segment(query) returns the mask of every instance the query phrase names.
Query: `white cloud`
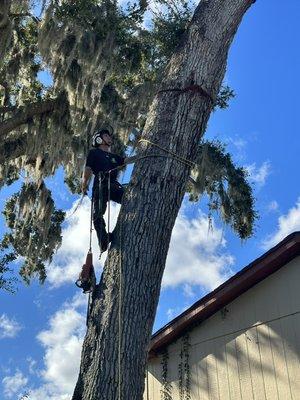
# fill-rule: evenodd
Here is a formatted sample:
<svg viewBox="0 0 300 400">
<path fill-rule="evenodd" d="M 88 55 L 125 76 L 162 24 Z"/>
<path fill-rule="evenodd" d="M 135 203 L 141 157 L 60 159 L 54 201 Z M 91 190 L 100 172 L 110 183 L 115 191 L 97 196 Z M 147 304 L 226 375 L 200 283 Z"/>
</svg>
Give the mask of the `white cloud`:
<svg viewBox="0 0 300 400">
<path fill-rule="evenodd" d="M 167 320 L 170 321 L 176 316 L 180 314 L 185 310 L 179 307 L 176 308 L 169 308 L 166 313 L 167 315 Z"/>
<path fill-rule="evenodd" d="M 267 206 L 267 209 L 269 212 L 276 211 L 278 210 L 279 206 L 278 202 L 275 200 L 271 201 Z"/>
<path fill-rule="evenodd" d="M 48 280 L 53 287 L 58 287 L 63 284 L 76 281 L 83 265 L 89 246 L 90 218 L 90 208 L 91 204 L 89 199 L 85 196 L 83 203 L 73 215 L 73 213 L 78 203 L 77 201 L 74 203 L 72 209 L 68 211 L 67 226 L 63 229 L 62 236 L 62 245 L 53 259 L 53 262 L 48 266 L 47 271 Z M 107 254 L 103 254 L 100 263 L 99 258 L 99 248 L 95 230 L 93 230 L 93 239 L 92 244 L 94 259 L 94 267 L 99 268 L 99 263 L 102 269 Z M 111 225 L 110 230 L 112 230 L 115 225 L 120 206 L 113 203 L 111 205 Z M 107 213 L 104 218 L 107 222 Z"/>
<path fill-rule="evenodd" d="M 186 283 L 187 284 L 184 284 L 183 288 L 183 292 L 184 296 L 188 298 L 192 298 L 195 297 L 196 294 L 195 293 L 192 286 L 191 285 Z"/>
<path fill-rule="evenodd" d="M 46 384 L 41 387 L 37 389 L 33 389 L 29 391 L 29 395 L 28 400 L 70 400 L 70 394 L 61 394 L 60 390 L 58 388 L 58 390 L 50 384 Z"/>
<path fill-rule="evenodd" d="M 169 308 L 166 313 L 167 315 L 167 320 L 170 321 L 176 317 L 181 314 L 186 310 L 188 309 L 190 305 L 186 304 L 185 306 L 181 307 Z"/>
<path fill-rule="evenodd" d="M 234 258 L 225 251 L 226 243 L 221 230 L 213 224 L 213 228 L 209 231 L 209 221 L 206 215 L 199 213 L 198 217 L 190 220 L 185 216 L 182 210 L 177 219 L 173 230 L 172 237 L 163 280 L 163 287 L 169 286 L 174 287 L 180 285 L 201 285 L 210 290 L 216 287 L 224 281 L 231 273 L 230 266 L 234 263 Z"/>
<path fill-rule="evenodd" d="M 25 386 L 27 385 L 28 381 L 28 380 L 20 371 L 16 371 L 16 373 L 15 374 L 11 376 L 7 376 L 3 378 L 2 383 L 4 388 L 3 392 L 6 398 L 11 398 L 17 394 L 18 392 L 18 398 L 19 398 L 21 394 L 26 392 L 26 390 Z"/>
<path fill-rule="evenodd" d="M 231 141 L 234 146 L 240 151 L 244 150 L 245 146 L 246 148 L 247 142 L 247 141 L 242 138 L 238 136 L 233 137 L 235 138 L 231 138 Z"/>
<path fill-rule="evenodd" d="M 85 329 L 85 316 L 78 309 L 81 304 L 78 299 L 84 297 L 80 294 L 73 299 L 71 303 L 66 303 L 63 308 L 56 312 L 51 318 L 49 322 L 49 329 L 43 331 L 38 334 L 38 338 L 45 350 L 45 354 L 44 358 L 45 368 L 42 375 L 46 382 L 51 384 L 63 392 L 70 394 L 74 388 L 79 369 L 80 355 Z"/>
<path fill-rule="evenodd" d="M 27 357 L 26 361 L 28 362 L 28 369 L 30 374 L 34 375 L 38 375 L 37 364 L 36 360 L 35 360 L 31 357 Z"/>
<path fill-rule="evenodd" d="M 2 316 L 0 316 L 0 339 L 7 338 L 12 338 L 16 337 L 21 328 L 20 324 L 14 319 L 9 318 L 6 314 L 2 314 Z"/>
<path fill-rule="evenodd" d="M 255 183 L 260 187 L 262 187 L 266 182 L 267 177 L 270 175 L 271 171 L 271 164 L 269 161 L 265 161 L 260 167 L 256 167 L 256 163 L 246 166 L 246 170 L 248 171 L 249 175 L 249 180 L 254 183 Z"/>
<path fill-rule="evenodd" d="M 81 350 L 84 336 L 86 328 L 85 323 L 85 317 L 87 298 L 80 293 L 64 304 L 49 320 L 49 327 L 38 334 L 37 338 L 45 350 L 44 361 L 44 369 L 38 372 L 44 383 L 39 387 L 30 389 L 30 400 L 69 400 L 73 392 L 78 374 L 79 370 Z"/>
<path fill-rule="evenodd" d="M 244 160 L 246 157 L 246 153 L 247 141 L 238 135 L 234 135 L 234 136 L 225 137 L 224 139 L 225 143 L 232 144 L 230 145 L 234 146 L 234 151 L 233 153 L 236 159 L 237 158 L 239 160 Z"/>
<path fill-rule="evenodd" d="M 290 209 L 286 215 L 282 215 L 278 218 L 277 229 L 275 232 L 270 235 L 263 241 L 262 246 L 264 249 L 268 249 L 274 246 L 292 232 L 300 230 L 300 197 L 295 206 Z"/>
</svg>

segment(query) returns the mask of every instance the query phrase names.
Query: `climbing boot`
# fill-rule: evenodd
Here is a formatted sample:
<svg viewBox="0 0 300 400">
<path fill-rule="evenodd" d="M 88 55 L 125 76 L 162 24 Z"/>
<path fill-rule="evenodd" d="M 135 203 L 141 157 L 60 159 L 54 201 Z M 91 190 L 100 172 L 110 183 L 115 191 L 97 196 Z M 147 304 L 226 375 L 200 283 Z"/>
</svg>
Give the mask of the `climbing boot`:
<svg viewBox="0 0 300 400">
<path fill-rule="evenodd" d="M 100 252 L 102 253 L 106 251 L 108 247 L 109 243 L 109 239 L 106 230 L 103 229 L 101 233 L 101 238 L 100 236 L 99 244 Z"/>
</svg>

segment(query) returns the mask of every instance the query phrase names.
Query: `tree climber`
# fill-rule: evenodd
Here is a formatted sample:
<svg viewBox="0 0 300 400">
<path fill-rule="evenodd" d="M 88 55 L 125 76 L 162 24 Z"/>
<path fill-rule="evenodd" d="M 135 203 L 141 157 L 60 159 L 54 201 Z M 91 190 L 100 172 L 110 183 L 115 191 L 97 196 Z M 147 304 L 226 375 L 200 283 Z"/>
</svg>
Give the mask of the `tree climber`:
<svg viewBox="0 0 300 400">
<path fill-rule="evenodd" d="M 103 217 L 106 211 L 109 193 L 108 192 L 108 186 L 109 174 L 110 176 L 110 199 L 120 204 L 123 196 L 124 190 L 123 186 L 117 181 L 118 170 L 117 168 L 130 161 L 116 154 L 111 153 L 111 146 L 113 143 L 113 137 L 108 129 L 102 129 L 95 132 L 93 136 L 92 143 L 93 149 L 90 150 L 88 154 L 82 181 L 82 191 L 84 194 L 88 192 L 88 187 L 92 174 L 95 176 L 92 191 L 93 213 L 93 222 L 97 235 L 101 253 L 107 250 L 109 242 L 109 236 L 106 230 L 106 225 Z M 111 170 L 110 174 L 107 173 Z"/>
</svg>

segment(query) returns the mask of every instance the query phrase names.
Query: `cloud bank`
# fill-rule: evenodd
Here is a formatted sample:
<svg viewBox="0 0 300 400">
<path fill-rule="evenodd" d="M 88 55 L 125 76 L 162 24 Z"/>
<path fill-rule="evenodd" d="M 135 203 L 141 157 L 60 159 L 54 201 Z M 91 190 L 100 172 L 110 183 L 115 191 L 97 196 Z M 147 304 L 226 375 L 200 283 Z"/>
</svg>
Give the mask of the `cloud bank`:
<svg viewBox="0 0 300 400">
<path fill-rule="evenodd" d="M 276 231 L 271 234 L 263 241 L 262 245 L 263 249 L 267 250 L 268 249 L 274 246 L 288 235 L 293 232 L 300 231 L 300 196 L 297 201 L 295 206 L 290 209 L 285 215 L 281 215 L 278 219 Z"/>
<path fill-rule="evenodd" d="M 231 273 L 230 266 L 234 264 L 234 259 L 226 250 L 226 241 L 223 236 L 222 230 L 216 227 L 213 222 L 212 229 L 209 229 L 209 221 L 207 216 L 203 213 L 199 212 L 196 218 L 190 219 L 185 215 L 183 210 L 179 215 L 177 219 L 173 230 L 168 257 L 167 258 L 166 268 L 163 279 L 163 287 L 175 287 L 183 284 L 185 289 L 195 285 L 200 285 L 209 290 L 213 289 L 222 283 Z"/>
<path fill-rule="evenodd" d="M 222 230 L 213 223 L 212 229 L 209 229 L 208 217 L 200 211 L 195 218 L 189 219 L 186 214 L 190 206 L 184 206 L 180 211 L 173 230 L 163 281 L 163 287 L 175 287 L 181 285 L 202 285 L 209 290 L 214 288 L 224 281 L 231 273 L 230 267 L 234 263 L 234 259 L 226 250 L 226 241 L 223 236 Z M 82 205 L 75 214 L 71 215 L 76 204 L 71 209 L 67 225 L 63 231 L 63 238 L 62 245 L 48 269 L 48 280 L 52 286 L 57 287 L 67 283 L 73 283 L 77 278 L 87 253 L 89 240 L 90 201 L 86 198 Z M 98 259 L 98 246 L 95 232 L 93 238 L 93 249 L 97 249 L 94 253 L 94 265 L 99 271 L 99 264 L 102 269 L 105 258 L 105 253 L 100 263 Z M 111 208 L 112 222 L 112 228 L 114 227 L 120 207 L 119 205 L 112 204 Z"/>
<path fill-rule="evenodd" d="M 8 399 L 15 398 L 17 398 L 14 396 L 18 395 L 18 400 L 22 395 L 22 393 L 25 393 L 24 388 L 27 384 L 28 380 L 18 369 L 14 375 L 4 377 L 2 381 L 4 397 Z"/>
<path fill-rule="evenodd" d="M 29 400 L 69 400 L 73 392 L 79 371 L 81 350 L 85 331 L 85 315 L 87 298 L 80 293 L 67 302 L 53 315 L 49 318 L 48 328 L 40 332 L 37 337 L 45 352 L 44 359 L 44 369 L 39 372 L 44 382 L 40 387 L 29 389 Z"/>
<path fill-rule="evenodd" d="M 2 314 L 0 317 L 0 339 L 8 338 L 12 338 L 16 337 L 21 328 L 20 324 L 14 319 L 13 318 L 9 318 L 6 314 Z"/>
</svg>

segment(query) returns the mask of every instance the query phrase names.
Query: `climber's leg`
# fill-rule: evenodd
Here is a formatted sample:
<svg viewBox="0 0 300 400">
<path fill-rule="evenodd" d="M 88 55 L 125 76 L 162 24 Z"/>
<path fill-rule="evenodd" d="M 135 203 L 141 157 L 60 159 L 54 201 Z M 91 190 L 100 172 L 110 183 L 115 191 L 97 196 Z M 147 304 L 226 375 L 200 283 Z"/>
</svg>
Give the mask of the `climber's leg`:
<svg viewBox="0 0 300 400">
<path fill-rule="evenodd" d="M 108 246 L 108 235 L 106 229 L 106 225 L 103 216 L 106 210 L 107 204 L 107 188 L 103 187 L 100 191 L 98 188 L 94 191 L 93 198 L 93 217 L 94 227 L 96 231 L 100 250 L 102 252 L 106 251 Z"/>
</svg>

